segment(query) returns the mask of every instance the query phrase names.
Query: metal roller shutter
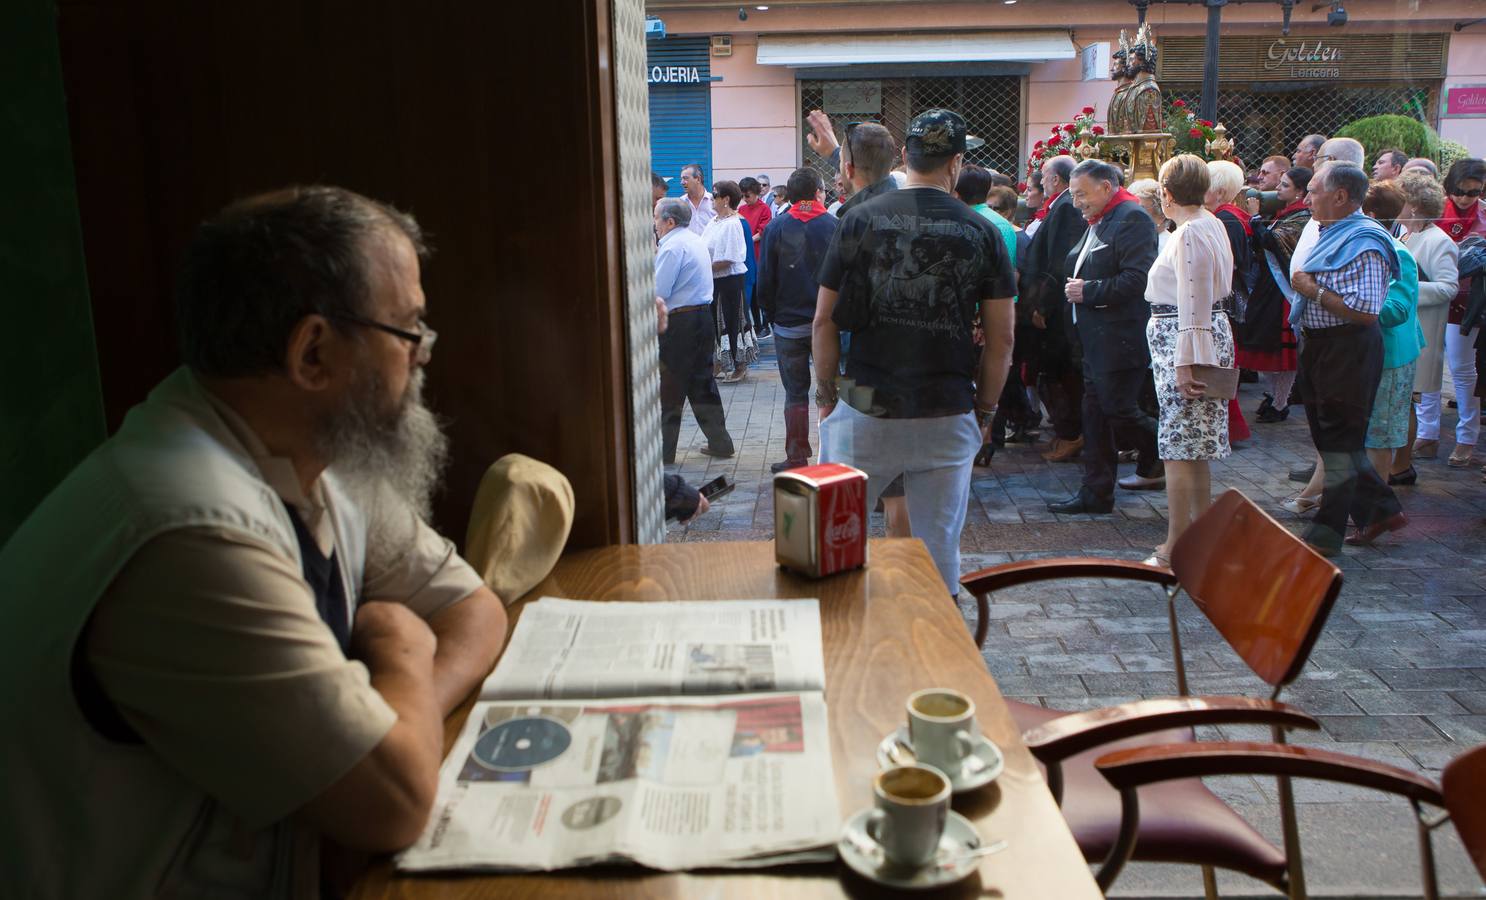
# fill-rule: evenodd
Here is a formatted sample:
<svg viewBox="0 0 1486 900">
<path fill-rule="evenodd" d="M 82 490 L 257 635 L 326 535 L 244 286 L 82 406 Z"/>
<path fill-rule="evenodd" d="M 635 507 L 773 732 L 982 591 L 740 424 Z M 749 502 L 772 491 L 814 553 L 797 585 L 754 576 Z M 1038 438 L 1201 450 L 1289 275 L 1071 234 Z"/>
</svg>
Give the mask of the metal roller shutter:
<svg viewBox="0 0 1486 900">
<path fill-rule="evenodd" d="M 711 159 L 712 132 L 710 108 L 710 59 L 709 38 L 687 38 L 650 39 L 647 43 L 647 79 L 649 83 L 651 156 L 653 171 L 668 179 L 668 196 L 681 196 L 679 175 L 683 165 L 694 163 L 702 166 L 704 182 L 710 185 L 712 176 Z M 672 66 L 697 70 L 700 83 L 668 83 L 661 80 Z"/>
</svg>

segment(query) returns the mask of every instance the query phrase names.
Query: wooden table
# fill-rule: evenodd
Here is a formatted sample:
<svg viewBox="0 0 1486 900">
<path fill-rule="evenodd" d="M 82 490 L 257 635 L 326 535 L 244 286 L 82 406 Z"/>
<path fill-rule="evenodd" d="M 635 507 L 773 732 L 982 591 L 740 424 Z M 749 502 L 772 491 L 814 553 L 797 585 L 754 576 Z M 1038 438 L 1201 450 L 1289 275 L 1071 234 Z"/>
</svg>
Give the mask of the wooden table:
<svg viewBox="0 0 1486 900">
<path fill-rule="evenodd" d="M 872 540 L 868 569 L 812 582 L 776 568 L 772 543 L 683 544 L 615 547 L 573 554 L 522 601 L 548 596 L 595 600 L 635 600 L 820 598 L 832 753 L 842 818 L 872 803 L 871 780 L 877 771 L 875 748 L 884 735 L 905 721 L 904 702 L 911 692 L 929 686 L 952 686 L 975 699 L 980 727 L 1006 754 L 1006 770 L 991 786 L 955 799 L 954 808 L 975 822 L 984 840 L 1008 839 L 1009 849 L 984 860 L 979 871 L 954 888 L 931 895 L 1070 900 L 1101 895 L 957 610 L 944 594 L 937 571 L 921 541 L 900 539 Z M 637 867 L 607 866 L 528 874 L 429 876 L 397 876 L 385 861 L 368 873 L 352 894 L 354 900 L 601 897 L 624 898 L 737 898 L 874 896 L 885 893 L 840 864 L 783 867 L 762 872 L 710 871 L 666 874 Z M 472 699 L 446 722 L 446 752 L 467 716 Z"/>
</svg>

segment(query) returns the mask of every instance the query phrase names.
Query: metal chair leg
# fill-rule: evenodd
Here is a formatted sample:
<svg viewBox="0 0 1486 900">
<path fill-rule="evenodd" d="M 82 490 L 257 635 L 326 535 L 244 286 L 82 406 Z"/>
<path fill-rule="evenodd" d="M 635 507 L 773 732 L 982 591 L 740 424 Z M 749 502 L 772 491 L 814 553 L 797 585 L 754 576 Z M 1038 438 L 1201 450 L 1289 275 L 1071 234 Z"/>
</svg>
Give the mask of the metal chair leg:
<svg viewBox="0 0 1486 900">
<path fill-rule="evenodd" d="M 1435 862 L 1432 844 L 1432 829 L 1417 801 L 1411 801 L 1415 815 L 1419 844 L 1424 900 L 1438 900 L 1439 895 Z"/>
<path fill-rule="evenodd" d="M 1201 868 L 1203 880 L 1204 892 L 1206 900 L 1219 900 L 1219 896 L 1217 887 L 1215 870 L 1212 866 L 1204 865 Z"/>
<path fill-rule="evenodd" d="M 1110 888 L 1133 854 L 1135 848 L 1140 818 L 1137 788 L 1129 788 L 1121 791 L 1121 820 L 1119 833 L 1106 858 L 1096 874 L 1096 882 L 1102 894 L 1107 894 Z"/>
<path fill-rule="evenodd" d="M 983 651 L 986 637 L 988 632 L 990 620 L 987 595 L 979 594 L 976 598 L 978 617 L 974 637 L 975 643 L 978 649 Z"/>
<path fill-rule="evenodd" d="M 1287 877 L 1290 900 L 1305 900 L 1308 896 L 1303 867 L 1303 860 L 1299 837 L 1299 832 L 1291 779 L 1284 777 L 1277 777 L 1277 784 L 1287 869 Z M 1272 729 L 1272 736 L 1275 743 L 1286 744 L 1284 729 L 1275 725 Z M 1279 691 L 1274 693 L 1277 700 Z"/>
</svg>

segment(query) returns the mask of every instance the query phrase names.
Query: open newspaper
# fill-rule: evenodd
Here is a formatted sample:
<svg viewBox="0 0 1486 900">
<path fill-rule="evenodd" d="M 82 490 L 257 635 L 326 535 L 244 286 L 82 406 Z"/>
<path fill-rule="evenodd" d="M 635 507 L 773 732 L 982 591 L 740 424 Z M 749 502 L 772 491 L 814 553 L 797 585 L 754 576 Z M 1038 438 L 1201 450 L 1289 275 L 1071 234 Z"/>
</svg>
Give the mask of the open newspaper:
<svg viewBox="0 0 1486 900">
<path fill-rule="evenodd" d="M 399 869 L 551 869 L 623 859 L 666 870 L 708 866 L 755 866 L 830 859 L 841 826 L 829 746 L 819 608 L 816 600 L 652 603 L 590 602 L 544 598 L 525 607 L 510 643 L 441 769 L 438 798 L 424 835 L 398 858 Z"/>
</svg>

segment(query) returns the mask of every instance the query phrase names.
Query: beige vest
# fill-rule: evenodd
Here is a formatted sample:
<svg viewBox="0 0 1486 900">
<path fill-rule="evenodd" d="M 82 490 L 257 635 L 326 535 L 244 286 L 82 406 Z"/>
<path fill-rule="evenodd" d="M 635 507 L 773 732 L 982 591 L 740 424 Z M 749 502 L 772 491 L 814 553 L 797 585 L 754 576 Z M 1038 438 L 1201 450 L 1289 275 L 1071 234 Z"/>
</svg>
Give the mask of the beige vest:
<svg viewBox="0 0 1486 900">
<path fill-rule="evenodd" d="M 94 451 L 33 513 L 0 552 L 0 763 L 0 892 L 30 898 L 223 898 L 252 900 L 319 896 L 316 836 L 285 823 L 255 833 L 246 831 L 232 814 L 164 764 L 146 745 L 116 743 L 101 736 L 84 718 L 73 694 L 70 668 L 74 647 L 101 594 L 142 544 L 168 530 L 205 525 L 242 532 L 274 547 L 300 569 L 299 545 L 285 507 L 213 409 L 199 384 L 184 368 L 171 375 L 129 414 L 119 432 Z M 336 549 L 352 610 L 363 578 L 366 527 L 351 502 L 334 502 Z M 323 486 L 341 500 L 341 491 L 327 472 Z"/>
</svg>

